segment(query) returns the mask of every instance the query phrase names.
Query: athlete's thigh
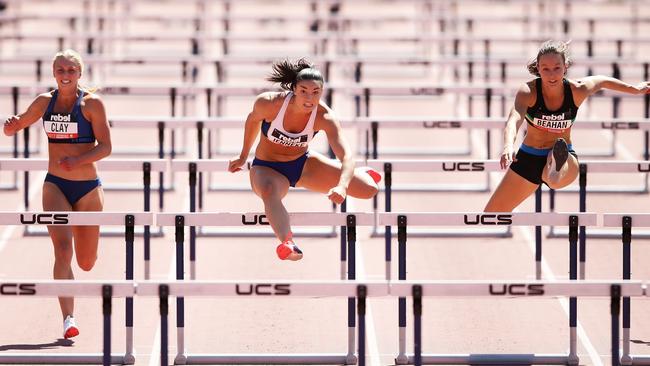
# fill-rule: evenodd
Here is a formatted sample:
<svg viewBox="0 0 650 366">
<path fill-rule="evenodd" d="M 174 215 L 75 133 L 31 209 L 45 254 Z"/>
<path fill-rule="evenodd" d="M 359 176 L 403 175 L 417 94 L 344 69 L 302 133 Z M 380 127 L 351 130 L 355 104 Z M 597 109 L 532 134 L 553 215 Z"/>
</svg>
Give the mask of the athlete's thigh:
<svg viewBox="0 0 650 366">
<path fill-rule="evenodd" d="M 303 187 L 316 192 L 326 193 L 332 188 L 337 185 L 340 178 L 341 170 L 341 164 L 338 160 L 330 159 L 318 153 L 309 151 L 309 156 L 304 166 L 301 177 L 295 186 Z"/>
<path fill-rule="evenodd" d="M 44 182 L 42 194 L 42 205 L 44 211 L 72 211 L 72 207 L 68 202 L 65 196 L 55 184 L 48 182 Z M 50 225 L 47 227 L 51 238 L 55 245 L 63 243 L 71 243 L 72 235 L 72 231 L 70 226 L 58 226 Z"/>
<path fill-rule="evenodd" d="M 509 168 L 484 209 L 487 212 L 510 212 L 533 193 L 537 190 L 538 185 L 528 181 L 510 169 Z"/>
<path fill-rule="evenodd" d="M 78 257 L 88 254 L 93 255 L 97 252 L 100 226 L 73 226 L 72 229 L 75 240 L 75 248 Z M 103 211 L 104 195 L 103 190 L 101 186 L 98 186 L 79 199 L 73 206 L 73 211 Z"/>
<path fill-rule="evenodd" d="M 290 185 L 288 179 L 282 174 L 269 167 L 257 165 L 250 168 L 250 179 L 252 190 L 260 197 L 277 196 L 282 199 L 288 192 Z"/>
</svg>

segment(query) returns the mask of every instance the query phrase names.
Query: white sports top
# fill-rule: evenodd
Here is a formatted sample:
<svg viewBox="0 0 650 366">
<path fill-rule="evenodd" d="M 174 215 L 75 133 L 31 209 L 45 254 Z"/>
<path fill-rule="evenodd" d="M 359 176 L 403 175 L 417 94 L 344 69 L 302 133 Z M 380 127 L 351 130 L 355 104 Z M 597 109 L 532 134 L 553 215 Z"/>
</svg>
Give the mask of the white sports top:
<svg viewBox="0 0 650 366">
<path fill-rule="evenodd" d="M 285 146 L 296 147 L 307 147 L 314 135 L 314 124 L 317 113 L 318 105 L 315 106 L 303 131 L 296 133 L 292 133 L 285 130 L 283 126 L 284 116 L 288 105 L 293 93 L 289 92 L 285 98 L 282 106 L 275 118 L 271 123 L 263 121 L 261 128 L 263 134 L 273 143 Z"/>
</svg>

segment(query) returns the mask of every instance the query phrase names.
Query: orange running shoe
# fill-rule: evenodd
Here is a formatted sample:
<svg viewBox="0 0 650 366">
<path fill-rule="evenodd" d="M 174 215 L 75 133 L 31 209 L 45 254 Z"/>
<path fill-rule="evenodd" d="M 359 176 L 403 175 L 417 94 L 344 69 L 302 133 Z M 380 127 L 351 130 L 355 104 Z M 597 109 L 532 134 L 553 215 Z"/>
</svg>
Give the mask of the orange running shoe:
<svg viewBox="0 0 650 366">
<path fill-rule="evenodd" d="M 278 256 L 281 260 L 287 260 L 296 261 L 300 260 L 304 256 L 302 252 L 293 241 L 292 239 L 288 239 L 276 247 L 276 252 Z"/>
</svg>

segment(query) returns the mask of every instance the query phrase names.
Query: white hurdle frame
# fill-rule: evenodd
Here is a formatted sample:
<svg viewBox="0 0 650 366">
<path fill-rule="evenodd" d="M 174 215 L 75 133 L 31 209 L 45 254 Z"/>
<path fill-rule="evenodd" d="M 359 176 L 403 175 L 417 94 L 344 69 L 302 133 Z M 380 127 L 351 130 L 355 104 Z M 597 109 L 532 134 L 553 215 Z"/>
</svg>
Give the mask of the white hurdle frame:
<svg viewBox="0 0 650 366">
<path fill-rule="evenodd" d="M 201 159 L 197 160 L 185 159 L 177 159 L 170 162 L 170 168 L 172 172 L 185 172 L 189 173 L 190 212 L 203 212 L 203 196 L 204 192 L 202 174 L 204 172 L 227 172 L 229 160 L 219 159 Z M 274 236 L 273 232 L 269 230 L 249 230 L 245 232 L 239 231 L 225 230 L 209 231 L 202 227 L 199 227 L 198 232 L 190 231 L 191 241 L 193 243 L 195 235 L 202 236 L 214 236 L 218 237 L 229 236 Z M 298 230 L 293 231 L 295 236 L 320 237 L 336 237 L 336 229 L 333 225 L 330 230 L 324 230 L 317 228 Z M 249 161 L 242 168 L 249 171 L 253 161 Z M 295 191 L 309 192 L 307 190 L 301 189 Z M 244 191 L 252 192 L 250 187 Z M 198 208 L 196 193 L 198 190 Z M 335 205 L 332 210 L 336 210 Z M 235 225 L 241 225 L 241 222 Z"/>
<path fill-rule="evenodd" d="M 16 289 L 16 293 L 8 296 L 16 296 L 19 292 L 21 297 L 56 297 L 63 296 L 102 297 L 103 331 L 103 352 L 99 354 L 81 354 L 75 353 L 63 354 L 41 353 L 0 353 L 0 364 L 102 364 L 106 366 L 114 364 L 133 364 L 134 359 L 130 360 L 125 356 L 111 354 L 111 324 L 112 298 L 121 298 L 132 299 L 136 293 L 134 283 L 130 281 L 113 281 L 105 283 L 95 281 L 63 280 L 38 281 L 28 280 L 1 280 L 0 285 L 9 286 Z"/>
<path fill-rule="evenodd" d="M 161 173 L 166 171 L 168 162 L 166 160 L 154 159 L 147 161 L 135 159 L 105 159 L 97 162 L 98 168 L 100 171 L 142 171 L 143 175 L 143 210 L 146 212 L 151 212 L 151 171 Z M 29 171 L 46 171 L 48 166 L 48 159 L 39 158 L 20 159 L 0 159 L 0 171 L 9 170 L 17 172 L 24 171 L 24 210 L 30 210 L 29 199 Z M 152 233 L 150 225 L 144 225 L 142 231 L 136 231 L 136 235 L 142 235 L 144 242 L 144 273 L 145 279 L 149 279 L 150 273 L 150 242 L 151 236 L 158 237 L 162 237 L 164 234 L 162 230 L 154 230 Z M 39 235 L 44 236 L 48 235 L 47 230 L 40 230 L 26 226 L 24 230 L 24 235 Z M 102 231 L 100 228 L 100 235 L 117 236 L 122 234 L 118 231 L 113 231 L 105 227 Z M 163 211 L 163 191 L 159 189 L 159 211 Z M 106 185 L 102 184 L 105 190 L 111 190 L 106 188 Z"/>
<path fill-rule="evenodd" d="M 577 280 L 578 264 L 577 247 L 578 225 L 589 226 L 598 226 L 598 215 L 591 213 L 494 213 L 474 212 L 476 213 L 379 213 L 378 218 L 379 225 L 398 226 L 398 245 L 399 251 L 398 280 L 406 280 L 406 252 L 407 230 L 408 225 L 415 226 L 450 226 L 484 225 L 523 226 L 550 225 L 561 225 L 570 226 L 571 232 L 569 239 L 570 259 L 569 264 L 571 280 Z M 577 365 L 579 361 L 577 353 L 577 299 L 573 296 L 570 300 L 569 322 L 570 334 L 568 355 L 502 355 L 501 362 L 518 363 L 523 359 L 529 360 L 531 364 L 560 363 L 564 364 Z M 402 296 L 399 300 L 398 318 L 399 334 L 399 352 L 395 360 L 396 364 L 408 364 L 413 362 L 412 358 L 406 355 L 406 299 Z M 467 357 L 463 355 L 431 355 L 421 358 L 432 364 L 467 363 Z M 472 357 L 472 364 L 493 364 L 495 355 L 491 354 L 476 355 Z M 450 359 L 457 360 L 450 363 Z"/>
<path fill-rule="evenodd" d="M 220 354 L 194 356 L 186 354 L 184 331 L 185 326 L 184 313 L 184 298 L 177 298 L 177 354 L 175 358 L 175 364 L 221 363 L 250 363 L 253 359 L 257 362 L 301 364 L 308 363 L 330 364 L 353 364 L 357 362 L 357 358 L 354 353 L 355 347 L 355 331 L 356 325 L 354 317 L 355 298 L 348 298 L 348 353 L 341 355 L 327 355 L 323 354 L 303 355 L 271 355 L 265 354 L 246 356 L 218 355 Z M 176 280 L 184 280 L 184 230 L 186 226 L 248 226 L 247 221 L 249 217 L 255 217 L 255 223 L 259 225 L 263 213 L 166 213 L 155 215 L 158 226 L 175 226 L 176 256 Z M 344 239 L 347 243 L 347 280 L 356 280 L 356 257 L 355 253 L 356 237 L 356 225 L 373 226 L 375 216 L 371 213 L 337 213 L 315 212 L 290 213 L 290 218 L 293 226 L 320 226 L 324 225 L 346 227 L 346 238 L 341 238 L 342 247 L 341 266 L 341 276 L 345 279 Z"/>
<path fill-rule="evenodd" d="M 124 226 L 126 262 L 125 280 L 129 281 L 134 279 L 134 227 L 142 225 L 154 225 L 154 214 L 149 212 L 141 212 L 135 213 L 74 211 L 58 212 L 0 212 L 0 225 L 34 225 L 97 226 L 103 225 L 118 226 Z M 54 364 L 87 363 L 101 364 L 103 360 L 102 356 L 91 354 L 77 354 L 69 355 L 38 353 L 4 353 L 0 354 L 0 364 L 9 363 L 25 363 L 30 364 L 38 360 L 42 361 L 47 359 L 47 363 Z M 133 347 L 133 298 L 127 295 L 125 317 L 126 346 L 125 355 L 111 355 L 112 363 L 127 364 L 135 364 L 135 355 Z M 69 281 L 61 281 L 67 283 L 62 286 L 75 286 Z"/>
<path fill-rule="evenodd" d="M 633 228 L 638 227 L 650 227 L 650 214 L 643 214 L 636 213 L 632 214 L 604 214 L 602 225 L 606 227 L 619 228 L 623 228 L 621 233 L 623 256 L 623 276 L 623 280 L 631 280 L 631 246 L 633 238 L 639 238 L 638 234 L 633 232 Z M 631 299 L 628 297 L 623 297 L 623 319 L 622 323 L 623 335 L 622 346 L 621 365 L 650 365 L 650 355 L 632 355 L 630 351 L 631 311 Z"/>
</svg>

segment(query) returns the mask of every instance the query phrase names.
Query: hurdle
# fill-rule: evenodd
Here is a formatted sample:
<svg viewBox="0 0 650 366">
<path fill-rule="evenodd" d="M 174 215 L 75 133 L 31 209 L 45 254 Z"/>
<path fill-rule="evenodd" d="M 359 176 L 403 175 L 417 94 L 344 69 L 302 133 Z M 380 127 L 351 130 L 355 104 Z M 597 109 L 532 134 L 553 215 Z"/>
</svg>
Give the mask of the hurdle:
<svg viewBox="0 0 650 366">
<path fill-rule="evenodd" d="M 379 213 L 378 218 L 379 225 L 398 226 L 398 281 L 406 280 L 406 256 L 407 226 L 424 226 L 455 225 L 459 226 L 484 225 L 491 226 L 495 225 L 510 226 L 560 225 L 570 226 L 569 247 L 569 256 L 570 280 L 577 280 L 578 261 L 577 254 L 578 225 L 587 226 L 594 226 L 598 224 L 596 214 L 580 213 L 575 214 L 545 213 L 480 213 Z M 571 297 L 569 323 L 570 330 L 569 349 L 569 355 L 504 355 L 500 362 L 518 363 L 523 359 L 529 359 L 531 364 L 555 363 L 577 365 L 579 360 L 577 354 L 577 301 L 576 297 Z M 485 354 L 481 355 L 472 355 L 472 362 L 468 362 L 468 357 L 461 355 L 431 355 L 422 357 L 427 363 L 438 364 L 457 363 L 488 364 L 492 362 L 494 355 Z M 399 353 L 395 359 L 396 364 L 408 364 L 414 361 L 406 355 L 406 297 L 400 297 L 398 313 L 399 327 Z M 450 362 L 453 358 L 457 361 Z"/>
<path fill-rule="evenodd" d="M 218 357 L 210 355 L 201 355 L 187 356 L 187 364 L 315 364 L 352 364 L 365 365 L 365 331 L 366 299 L 370 297 L 388 297 L 389 287 L 386 282 L 360 282 L 354 281 L 322 282 L 308 281 L 296 282 L 292 281 L 269 285 L 281 289 L 283 297 L 301 297 L 305 298 L 322 297 L 346 297 L 350 299 L 356 299 L 357 305 L 356 313 L 359 325 L 357 331 L 359 342 L 356 354 L 348 355 L 346 359 L 336 355 L 322 355 L 318 356 L 305 354 L 267 356 L 255 354 L 246 355 L 240 354 L 221 355 Z M 167 342 L 168 334 L 167 330 L 168 296 L 174 296 L 178 299 L 188 296 L 215 297 L 245 297 L 247 301 L 258 297 L 254 292 L 249 296 L 248 288 L 254 288 L 260 285 L 254 281 L 198 281 L 194 282 L 173 281 L 169 282 L 154 282 L 138 283 L 137 296 L 158 296 L 161 304 L 161 365 L 168 365 L 167 356 L 168 351 Z M 181 364 L 177 358 L 174 364 Z"/>
<path fill-rule="evenodd" d="M 377 159 L 379 160 L 369 160 L 365 163 L 375 170 L 384 172 L 385 212 L 392 212 L 393 172 L 446 172 L 452 174 L 459 174 L 483 172 L 503 172 L 498 161 L 492 160 L 394 160 Z M 412 236 L 426 237 L 511 237 L 510 227 L 500 228 L 490 228 L 478 227 L 470 231 L 466 230 L 447 230 L 443 229 L 433 230 L 418 230 L 413 232 Z M 488 181 L 485 186 L 470 186 L 460 187 L 456 185 L 446 187 L 442 186 L 438 187 L 438 191 L 447 191 L 452 192 L 468 190 L 486 192 L 490 191 L 488 175 Z M 383 233 L 375 226 L 372 235 L 376 237 L 384 235 L 386 239 L 387 250 L 388 250 L 391 236 L 391 229 L 388 225 Z M 377 201 L 373 201 L 373 211 L 378 214 Z M 428 191 L 423 188 L 416 187 L 407 191 Z"/>
<path fill-rule="evenodd" d="M 584 161 L 580 163 L 579 188 L 579 211 L 584 213 L 587 209 L 586 205 L 587 185 L 587 173 L 643 173 L 647 174 L 650 170 L 650 163 L 647 161 Z M 609 229 L 590 229 L 588 234 L 585 227 L 580 226 L 580 277 L 584 279 L 586 268 L 586 239 L 588 236 L 594 238 L 611 238 L 620 236 Z M 566 237 L 566 233 L 558 230 L 551 226 L 546 236 L 551 238 Z M 636 232 L 636 236 L 640 238 L 650 238 L 650 231 Z M 554 197 L 551 193 L 550 198 L 550 211 L 554 212 Z"/>
<path fill-rule="evenodd" d="M 111 354 L 111 326 L 112 298 L 121 298 L 132 299 L 135 294 L 135 287 L 131 281 L 104 283 L 89 281 L 77 281 L 55 280 L 45 281 L 15 280 L 10 282 L 0 282 L 0 286 L 16 290 L 0 293 L 0 299 L 3 295 L 14 296 L 19 294 L 34 297 L 52 297 L 67 296 L 90 297 L 102 297 L 103 332 L 103 352 L 99 354 L 32 354 L 20 353 L 12 354 L 3 352 L 0 356 L 0 363 L 5 364 L 101 364 L 107 366 L 113 364 L 129 364 L 126 356 Z"/>
<path fill-rule="evenodd" d="M 177 353 L 174 364 L 188 364 L 211 363 L 219 364 L 238 363 L 277 363 L 300 364 L 308 363 L 331 364 L 353 364 L 357 362 L 355 354 L 355 332 L 356 324 L 354 316 L 355 302 L 354 297 L 348 297 L 348 354 L 334 355 L 315 354 L 307 355 L 269 355 L 265 354 L 245 356 L 212 354 L 208 355 L 187 355 L 185 350 L 184 333 L 185 324 L 184 315 L 184 297 L 177 297 Z M 184 230 L 186 226 L 246 226 L 252 216 L 257 225 L 266 225 L 260 219 L 263 215 L 259 213 L 162 213 L 156 215 L 156 221 L 159 226 L 175 226 L 176 260 L 176 280 L 184 280 Z M 353 281 L 356 277 L 356 258 L 355 254 L 356 236 L 356 225 L 368 226 L 373 225 L 374 215 L 370 213 L 338 213 L 303 212 L 289 214 L 293 226 L 317 226 L 326 225 L 346 227 L 348 259 L 347 264 L 347 279 Z M 342 258 L 341 267 L 346 265 Z"/>
<path fill-rule="evenodd" d="M 203 188 L 201 176 L 201 172 L 227 172 L 229 160 L 206 159 L 200 160 L 193 160 L 178 159 L 171 161 L 170 167 L 173 172 L 188 172 L 189 178 L 190 212 L 203 212 Z M 190 235 L 190 240 L 191 246 L 193 249 L 196 236 L 209 236 L 213 237 L 234 236 L 274 236 L 273 232 L 268 227 L 258 227 L 254 226 L 245 231 L 237 230 L 234 231 L 225 229 L 221 230 L 209 230 L 200 226 L 198 233 L 196 233 L 194 227 L 191 228 Z M 313 237 L 332 237 L 336 236 L 336 229 L 333 225 L 330 229 L 324 230 L 321 228 L 303 228 L 300 230 L 293 230 L 294 236 Z M 249 225 L 261 224 L 259 225 L 269 225 L 264 214 L 255 218 Z M 252 162 L 248 161 L 242 168 L 246 170 L 250 169 Z M 245 222 L 238 222 L 233 226 L 238 226 Z M 198 206 L 197 203 L 197 184 L 198 186 Z M 310 191 L 298 189 L 297 191 L 309 192 Z M 249 224 L 247 220 L 244 224 Z"/>
<path fill-rule="evenodd" d="M 154 221 L 153 213 L 85 212 L 0 212 L 0 225 L 40 225 L 91 226 L 107 225 L 112 226 L 124 226 L 125 246 L 125 281 L 133 280 L 134 272 L 134 227 L 142 225 L 153 225 Z M 104 357 L 93 354 L 85 355 L 78 354 L 74 355 L 63 355 L 39 353 L 32 354 L 26 353 L 4 353 L 0 353 L 0 363 L 13 363 L 30 364 L 38 361 L 53 364 L 88 363 L 101 364 Z M 110 355 L 111 363 L 128 364 L 134 364 L 135 360 L 133 345 L 133 292 L 126 293 L 125 316 L 126 350 L 124 355 Z M 70 280 L 60 286 L 75 286 Z M 51 289 L 48 294 L 53 297 L 56 293 Z M 131 283 L 131 292 L 134 287 Z"/>
<path fill-rule="evenodd" d="M 620 282 L 590 281 L 573 282 L 569 281 L 555 281 L 551 282 L 537 281 L 483 281 L 479 282 L 469 281 L 426 281 L 416 282 L 410 281 L 391 284 L 390 294 L 401 298 L 412 297 L 413 301 L 414 329 L 414 355 L 404 355 L 404 363 L 417 365 L 428 364 L 463 364 L 472 365 L 518 364 L 522 365 L 539 364 L 562 364 L 577 365 L 579 361 L 576 355 L 562 356 L 527 354 L 515 355 L 507 354 L 483 355 L 477 354 L 422 355 L 422 331 L 421 322 L 423 310 L 422 298 L 426 296 L 437 297 L 468 297 L 521 298 L 556 297 L 568 297 L 574 300 L 578 297 L 610 297 L 611 331 L 611 345 L 612 365 L 619 366 L 619 341 L 620 307 L 621 297 L 636 297 L 647 296 L 647 285 L 639 281 L 624 280 Z"/>
<path fill-rule="evenodd" d="M 622 275 L 623 280 L 631 280 L 631 249 L 632 238 L 638 238 L 638 234 L 631 231 L 635 227 L 650 227 L 650 215 L 646 214 L 603 214 L 603 226 L 608 227 L 614 227 L 622 229 L 621 237 L 623 258 Z M 631 302 L 630 296 L 623 296 L 623 322 L 622 326 L 623 332 L 621 365 L 650 365 L 650 355 L 630 355 Z"/>
</svg>

